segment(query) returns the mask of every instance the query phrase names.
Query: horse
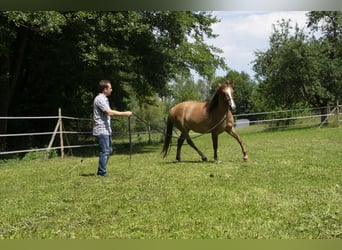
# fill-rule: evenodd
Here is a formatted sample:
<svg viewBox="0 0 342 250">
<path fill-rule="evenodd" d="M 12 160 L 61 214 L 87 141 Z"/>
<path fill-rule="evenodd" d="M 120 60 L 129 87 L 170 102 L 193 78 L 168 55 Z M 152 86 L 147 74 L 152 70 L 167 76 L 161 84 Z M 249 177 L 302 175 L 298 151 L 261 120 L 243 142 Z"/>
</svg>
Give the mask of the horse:
<svg viewBox="0 0 342 250">
<path fill-rule="evenodd" d="M 181 133 L 178 139 L 177 147 L 176 160 L 181 163 L 181 148 L 185 140 L 200 156 L 203 161 L 207 161 L 207 157 L 195 146 L 189 135 L 189 131 L 193 131 L 202 134 L 211 133 L 212 142 L 214 153 L 214 161 L 219 162 L 217 153 L 218 143 L 218 135 L 225 131 L 237 140 L 240 145 L 243 155 L 243 160 L 248 162 L 248 157 L 246 149 L 240 137 L 234 127 L 234 120 L 232 112 L 236 107 L 233 97 L 233 80 L 229 80 L 224 83 L 220 83 L 215 93 L 209 102 L 202 102 L 189 100 L 179 103 L 170 109 L 168 115 L 166 127 L 166 130 L 162 152 L 164 159 L 169 154 L 172 137 L 173 127 L 175 126 Z"/>
</svg>

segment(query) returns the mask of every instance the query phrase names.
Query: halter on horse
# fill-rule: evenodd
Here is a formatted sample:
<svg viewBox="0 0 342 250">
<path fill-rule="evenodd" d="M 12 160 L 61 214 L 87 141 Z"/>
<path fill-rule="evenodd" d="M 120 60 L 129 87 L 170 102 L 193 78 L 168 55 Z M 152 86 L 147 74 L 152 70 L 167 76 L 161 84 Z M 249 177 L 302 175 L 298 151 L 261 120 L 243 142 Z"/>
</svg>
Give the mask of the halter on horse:
<svg viewBox="0 0 342 250">
<path fill-rule="evenodd" d="M 202 134 L 207 133 L 211 133 L 214 152 L 214 159 L 218 161 L 217 151 L 218 145 L 218 135 L 225 131 L 235 138 L 241 146 L 244 161 L 248 160 L 247 152 L 241 139 L 234 128 L 234 121 L 232 112 L 236 107 L 233 97 L 233 81 L 231 80 L 219 85 L 211 101 L 207 102 L 188 101 L 182 102 L 170 109 L 167 122 L 167 130 L 165 136 L 164 144 L 162 152 L 165 159 L 169 151 L 172 137 L 173 126 L 180 130 L 181 134 L 178 139 L 177 148 L 176 160 L 180 162 L 181 160 L 181 148 L 185 139 L 189 145 L 197 151 L 203 161 L 207 161 L 207 157 L 195 146 L 189 135 L 190 130 Z"/>
</svg>

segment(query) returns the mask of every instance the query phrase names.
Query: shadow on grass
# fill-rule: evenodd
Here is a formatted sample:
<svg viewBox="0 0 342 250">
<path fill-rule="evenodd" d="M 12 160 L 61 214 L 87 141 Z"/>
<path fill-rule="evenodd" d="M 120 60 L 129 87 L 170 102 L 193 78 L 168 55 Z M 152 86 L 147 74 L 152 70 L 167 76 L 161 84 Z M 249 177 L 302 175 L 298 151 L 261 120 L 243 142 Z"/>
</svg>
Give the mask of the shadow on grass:
<svg viewBox="0 0 342 250">
<path fill-rule="evenodd" d="M 133 143 L 132 146 L 132 154 L 141 154 L 155 152 L 161 151 L 161 144 L 156 142 L 154 143 L 140 142 L 142 143 Z M 119 144 L 113 144 L 113 152 L 116 154 L 128 155 L 131 153 L 130 150 L 130 144 L 128 143 L 121 143 Z"/>
<path fill-rule="evenodd" d="M 97 176 L 96 173 L 83 173 L 81 174 L 80 175 L 80 176 L 85 177 L 96 177 Z"/>
<path fill-rule="evenodd" d="M 150 142 L 152 143 L 144 142 L 132 143 L 132 152 L 129 151 L 131 151 L 131 147 L 129 143 L 116 143 L 114 142 L 112 146 L 113 148 L 113 154 L 120 155 L 141 154 L 155 152 L 160 152 L 161 150 L 161 144 L 158 142 Z M 99 150 L 97 146 L 93 146 L 95 147 L 87 148 L 81 148 L 77 150 L 73 150 L 72 155 L 78 157 L 96 157 L 98 156 Z"/>
<path fill-rule="evenodd" d="M 197 160 L 183 160 L 180 162 L 179 162 L 176 160 L 172 161 L 161 161 L 160 164 L 163 165 L 180 164 L 178 165 L 187 164 L 204 164 L 213 163 L 217 163 L 216 161 L 212 160 L 207 161 Z"/>
</svg>

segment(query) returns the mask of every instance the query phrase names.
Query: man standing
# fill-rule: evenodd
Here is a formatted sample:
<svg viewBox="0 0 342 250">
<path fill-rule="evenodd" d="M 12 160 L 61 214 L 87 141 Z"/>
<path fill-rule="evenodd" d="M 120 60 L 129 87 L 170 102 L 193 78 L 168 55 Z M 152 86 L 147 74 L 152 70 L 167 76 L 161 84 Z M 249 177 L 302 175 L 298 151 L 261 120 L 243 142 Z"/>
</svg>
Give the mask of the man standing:
<svg viewBox="0 0 342 250">
<path fill-rule="evenodd" d="M 121 112 L 110 108 L 109 102 L 107 97 L 111 94 L 112 90 L 111 84 L 109 80 L 101 80 L 99 83 L 99 94 L 95 97 L 93 105 L 93 121 L 94 119 L 93 135 L 97 137 L 99 145 L 100 152 L 99 153 L 99 158 L 97 175 L 102 176 L 108 176 L 107 173 L 106 167 L 109 157 L 112 152 L 112 133 L 110 120 L 110 116 L 125 116 L 130 117 L 133 113 L 130 111 Z"/>
</svg>

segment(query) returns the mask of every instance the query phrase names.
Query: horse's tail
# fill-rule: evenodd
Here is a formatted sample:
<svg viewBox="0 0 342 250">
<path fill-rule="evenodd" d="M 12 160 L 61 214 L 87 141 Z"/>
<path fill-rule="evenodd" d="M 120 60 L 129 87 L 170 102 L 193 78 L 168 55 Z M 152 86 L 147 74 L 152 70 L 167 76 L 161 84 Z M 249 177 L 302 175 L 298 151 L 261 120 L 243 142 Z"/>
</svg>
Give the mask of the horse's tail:
<svg viewBox="0 0 342 250">
<path fill-rule="evenodd" d="M 164 158 L 168 155 L 172 138 L 173 124 L 172 120 L 171 119 L 169 115 L 168 118 L 166 128 L 167 128 L 165 133 L 164 142 L 163 148 L 161 153 L 164 154 L 163 157 Z"/>
</svg>

